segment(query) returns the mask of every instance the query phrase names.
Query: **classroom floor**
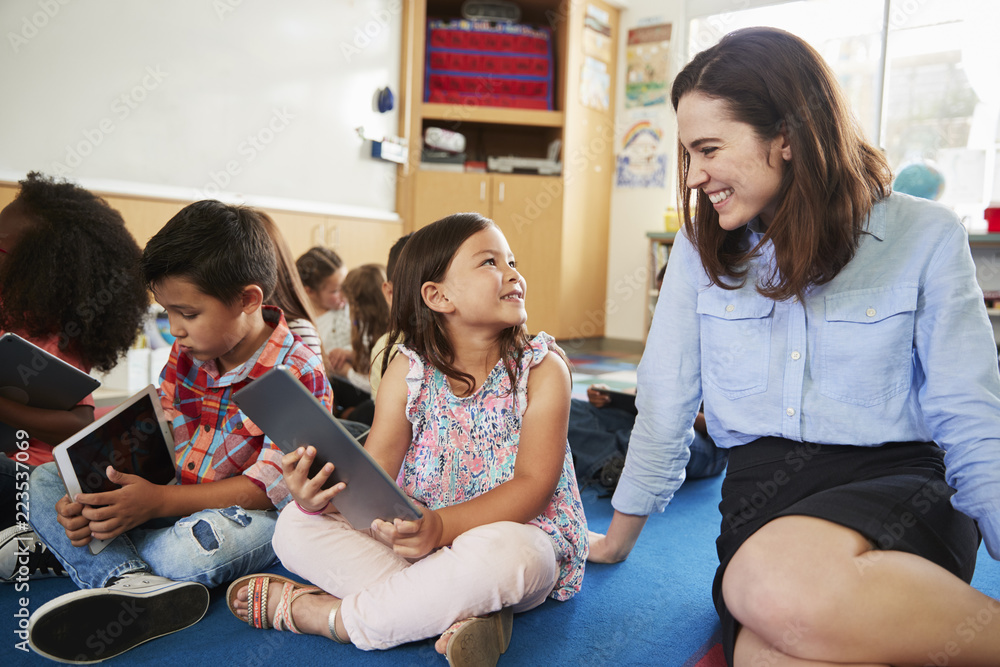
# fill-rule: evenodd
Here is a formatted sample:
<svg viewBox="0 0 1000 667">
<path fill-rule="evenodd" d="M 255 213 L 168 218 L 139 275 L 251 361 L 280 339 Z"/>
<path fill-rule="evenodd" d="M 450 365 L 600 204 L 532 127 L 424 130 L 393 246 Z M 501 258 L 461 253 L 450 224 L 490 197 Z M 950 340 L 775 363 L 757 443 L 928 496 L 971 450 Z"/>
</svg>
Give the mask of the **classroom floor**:
<svg viewBox="0 0 1000 667">
<path fill-rule="evenodd" d="M 617 390 L 634 389 L 636 382 L 636 367 L 640 359 L 644 347 L 643 342 L 608 338 L 578 339 L 558 342 L 572 363 L 573 397 L 586 400 L 586 388 L 592 384 L 600 383 Z"/>
</svg>

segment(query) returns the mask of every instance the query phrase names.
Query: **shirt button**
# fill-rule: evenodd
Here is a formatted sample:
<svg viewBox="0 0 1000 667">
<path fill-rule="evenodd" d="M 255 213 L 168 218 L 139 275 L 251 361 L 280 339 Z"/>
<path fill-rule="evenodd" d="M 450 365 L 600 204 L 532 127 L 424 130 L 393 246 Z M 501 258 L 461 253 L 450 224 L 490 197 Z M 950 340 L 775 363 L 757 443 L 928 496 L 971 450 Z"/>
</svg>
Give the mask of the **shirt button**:
<svg viewBox="0 0 1000 667">
<path fill-rule="evenodd" d="M 786 414 L 790 417 L 795 415 L 795 410 L 790 407 L 786 409 Z"/>
<path fill-rule="evenodd" d="M 869 317 L 874 317 L 876 314 L 876 310 L 873 308 L 868 308 L 866 311 L 866 315 Z"/>
<path fill-rule="evenodd" d="M 191 462 L 189 462 L 187 466 L 189 470 L 194 470 L 195 466 L 195 464 L 192 460 Z"/>
<path fill-rule="evenodd" d="M 792 360 L 796 360 L 800 359 L 801 355 L 798 351 L 793 351 L 790 356 Z"/>
<path fill-rule="evenodd" d="M 732 304 L 730 304 L 726 306 L 726 312 L 732 312 L 735 310 L 735 306 Z"/>
</svg>

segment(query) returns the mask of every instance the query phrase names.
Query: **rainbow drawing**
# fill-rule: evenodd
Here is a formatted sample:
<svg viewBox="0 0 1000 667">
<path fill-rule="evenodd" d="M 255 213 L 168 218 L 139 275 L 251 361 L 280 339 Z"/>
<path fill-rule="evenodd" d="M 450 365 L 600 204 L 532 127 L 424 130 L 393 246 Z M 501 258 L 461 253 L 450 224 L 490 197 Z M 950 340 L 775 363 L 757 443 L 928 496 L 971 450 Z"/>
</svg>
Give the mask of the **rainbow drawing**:
<svg viewBox="0 0 1000 667">
<path fill-rule="evenodd" d="M 662 133 L 660 129 L 652 125 L 651 121 L 643 120 L 633 125 L 625 134 L 622 142 L 623 148 L 627 148 L 638 136 L 644 132 L 650 132 L 658 143 L 662 137 Z"/>
</svg>

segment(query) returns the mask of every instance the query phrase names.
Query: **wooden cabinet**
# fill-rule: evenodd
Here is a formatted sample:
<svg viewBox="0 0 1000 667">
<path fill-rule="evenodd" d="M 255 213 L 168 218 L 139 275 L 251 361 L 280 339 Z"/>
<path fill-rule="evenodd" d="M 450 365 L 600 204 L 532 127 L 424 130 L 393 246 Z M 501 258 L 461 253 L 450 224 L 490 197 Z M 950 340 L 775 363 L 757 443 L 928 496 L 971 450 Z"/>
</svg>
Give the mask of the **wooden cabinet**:
<svg viewBox="0 0 1000 667">
<path fill-rule="evenodd" d="M 615 55 L 606 65 L 610 77 L 609 98 L 613 107 L 595 110 L 581 103 L 580 83 L 585 62 L 584 22 L 588 4 L 607 12 L 612 33 L 611 44 L 617 43 L 619 10 L 598 0 L 581 3 L 568 0 L 521 0 L 522 23 L 546 26 L 552 31 L 555 109 L 533 110 L 423 103 L 424 63 L 427 17 L 452 18 L 460 16 L 461 0 L 413 0 L 404 4 L 402 79 L 400 89 L 400 134 L 410 142 L 410 161 L 398 167 L 397 208 L 409 232 L 455 212 L 475 211 L 494 220 L 506 235 L 528 284 L 526 304 L 530 332 L 544 330 L 562 340 L 604 335 L 610 195 L 613 175 Z M 561 142 L 562 175 L 557 176 L 420 170 L 421 137 L 428 127 L 439 127 L 464 134 L 470 158 L 482 160 L 489 156 L 544 157 L 553 139 Z"/>
<path fill-rule="evenodd" d="M 418 184 L 413 228 L 419 228 L 453 213 L 473 211 L 494 220 L 503 232 L 514 253 L 519 271 L 524 277 L 528 287 L 527 308 L 529 330 L 552 332 L 559 327 L 558 289 L 560 254 L 562 242 L 562 183 L 558 177 L 545 176 L 420 171 L 417 176 Z"/>
</svg>

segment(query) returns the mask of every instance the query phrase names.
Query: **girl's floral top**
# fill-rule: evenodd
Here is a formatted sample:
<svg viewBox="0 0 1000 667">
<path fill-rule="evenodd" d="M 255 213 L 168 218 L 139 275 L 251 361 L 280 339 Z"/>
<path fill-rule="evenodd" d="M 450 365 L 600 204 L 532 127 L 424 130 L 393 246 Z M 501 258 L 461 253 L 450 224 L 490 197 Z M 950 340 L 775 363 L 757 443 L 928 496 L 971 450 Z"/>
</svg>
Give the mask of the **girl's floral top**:
<svg viewBox="0 0 1000 667">
<path fill-rule="evenodd" d="M 413 438 L 400 471 L 398 483 L 407 494 L 432 509 L 454 505 L 476 497 L 512 478 L 524 411 L 527 405 L 527 384 L 529 372 L 556 346 L 553 337 L 540 332 L 529 344 L 522 357 L 519 381 L 515 392 L 510 390 L 510 380 L 501 360 L 478 390 L 470 396 L 458 397 L 452 392 L 444 374 L 418 354 L 400 344 L 399 349 L 409 357 L 407 416 L 413 427 Z M 559 576 L 551 597 L 560 600 L 569 599 L 580 589 L 588 550 L 587 526 L 573 467 L 570 447 L 567 440 L 561 477 L 547 509 L 530 522 L 551 536 L 560 566 Z"/>
</svg>

